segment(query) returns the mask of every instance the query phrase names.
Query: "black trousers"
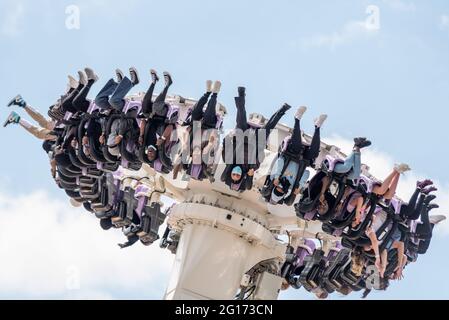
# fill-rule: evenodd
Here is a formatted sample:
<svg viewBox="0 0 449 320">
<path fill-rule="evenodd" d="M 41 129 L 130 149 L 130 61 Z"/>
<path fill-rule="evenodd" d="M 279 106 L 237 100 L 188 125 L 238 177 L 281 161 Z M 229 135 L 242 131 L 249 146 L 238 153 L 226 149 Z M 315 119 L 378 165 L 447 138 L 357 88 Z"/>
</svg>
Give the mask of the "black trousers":
<svg viewBox="0 0 449 320">
<path fill-rule="evenodd" d="M 217 93 L 212 94 L 209 92 L 203 95 L 198 101 L 195 105 L 192 111 L 192 121 L 202 121 L 203 125 L 209 128 L 215 128 L 218 120 L 216 114 L 217 97 L 218 97 Z M 204 107 L 209 99 L 209 102 L 205 111 L 203 112 Z"/>
<path fill-rule="evenodd" d="M 81 112 L 86 113 L 90 105 L 90 101 L 88 99 L 87 101 L 87 96 L 92 86 L 95 82 L 94 80 L 89 80 L 87 84 L 80 89 L 78 93 L 74 98 L 72 102 L 72 106 L 78 111 Z"/>
<path fill-rule="evenodd" d="M 422 211 L 425 197 L 426 196 L 422 194 L 419 197 L 419 194 L 421 190 L 417 188 L 411 197 L 408 204 L 406 205 L 402 205 L 400 213 L 401 216 L 410 220 L 414 220 L 418 219 Z M 420 200 L 418 202 L 418 195 Z"/>
<path fill-rule="evenodd" d="M 244 132 L 250 127 L 247 121 L 247 114 L 245 106 L 245 97 L 235 97 L 235 101 L 237 109 L 236 123 L 236 127 Z M 281 108 L 272 115 L 271 117 L 262 129 L 264 129 L 266 134 L 266 139 L 267 141 L 271 132 L 276 126 L 280 120 L 285 114 L 285 111 Z M 256 134 L 257 137 L 257 131 Z"/>
<path fill-rule="evenodd" d="M 168 93 L 168 90 L 170 86 L 165 86 L 163 90 L 158 96 L 153 103 L 152 98 L 155 86 L 155 83 L 152 83 L 146 93 L 142 102 L 142 111 L 143 113 L 148 115 L 152 113 L 153 112 L 153 108 L 162 108 L 165 103 L 166 98 Z"/>
<path fill-rule="evenodd" d="M 303 158 L 307 160 L 312 160 L 318 157 L 320 150 L 320 128 L 315 126 L 315 131 L 312 139 L 310 147 L 304 148 L 302 141 L 300 124 L 300 120 L 295 118 L 295 123 L 294 128 L 290 142 L 287 149 L 290 153 L 295 154 L 303 153 Z"/>
</svg>

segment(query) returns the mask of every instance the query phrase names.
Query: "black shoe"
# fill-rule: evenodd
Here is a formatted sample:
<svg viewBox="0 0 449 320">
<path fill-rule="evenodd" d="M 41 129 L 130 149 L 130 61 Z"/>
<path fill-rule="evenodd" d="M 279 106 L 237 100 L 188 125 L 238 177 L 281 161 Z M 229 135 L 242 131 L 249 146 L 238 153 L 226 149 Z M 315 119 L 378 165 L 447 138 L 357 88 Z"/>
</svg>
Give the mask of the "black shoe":
<svg viewBox="0 0 449 320">
<path fill-rule="evenodd" d="M 160 79 L 159 78 L 156 71 L 157 70 L 151 69 L 150 72 L 152 80 L 152 83 L 156 84 Z"/>
<path fill-rule="evenodd" d="M 356 148 L 357 146 L 360 149 L 370 146 L 372 144 L 371 141 L 367 140 L 368 139 L 361 137 L 363 138 L 355 138 L 354 140 Z"/>
<path fill-rule="evenodd" d="M 139 84 L 140 81 L 138 73 L 136 69 L 136 68 L 133 67 L 129 69 L 131 80 L 131 81 L 133 85 L 134 86 L 138 84 Z"/>
<path fill-rule="evenodd" d="M 14 106 L 12 105 L 18 106 L 24 108 L 26 105 L 26 103 L 20 94 L 19 94 L 10 101 L 7 105 L 9 107 Z"/>
<path fill-rule="evenodd" d="M 167 87 L 171 86 L 173 83 L 172 77 L 171 77 L 170 73 L 166 72 L 164 72 L 163 75 L 164 75 L 165 85 Z"/>
<path fill-rule="evenodd" d="M 363 137 L 358 137 L 354 138 L 354 143 L 356 146 L 361 143 L 367 140 L 367 138 Z"/>
<path fill-rule="evenodd" d="M 285 103 L 281 108 L 280 110 L 283 114 L 284 113 L 291 109 L 292 108 L 289 104 Z"/>
<path fill-rule="evenodd" d="M 429 205 L 431 201 L 435 200 L 436 199 L 436 195 L 429 195 L 425 198 L 424 203 L 428 205 Z"/>
<path fill-rule="evenodd" d="M 431 210 L 440 208 L 441 207 L 437 204 L 429 204 L 428 206 L 428 210 L 431 211 Z"/>
<path fill-rule="evenodd" d="M 246 88 L 244 87 L 238 87 L 238 93 L 239 97 L 245 97 L 246 93 Z"/>
<path fill-rule="evenodd" d="M 116 73 L 117 78 L 117 82 L 119 83 L 124 79 L 124 75 L 122 71 L 120 69 L 116 69 L 115 73 Z"/>
</svg>

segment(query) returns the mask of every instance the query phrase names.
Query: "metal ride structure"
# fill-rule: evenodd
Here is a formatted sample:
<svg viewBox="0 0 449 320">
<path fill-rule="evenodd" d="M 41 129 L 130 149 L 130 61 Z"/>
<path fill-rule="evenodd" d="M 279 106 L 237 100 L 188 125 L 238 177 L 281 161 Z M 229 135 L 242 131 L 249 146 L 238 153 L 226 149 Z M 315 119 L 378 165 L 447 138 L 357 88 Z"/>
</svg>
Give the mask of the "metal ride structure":
<svg viewBox="0 0 449 320">
<path fill-rule="evenodd" d="M 228 300 L 237 297 L 247 299 L 277 299 L 283 282 L 282 267 L 292 255 L 290 248 L 297 250 L 308 247 L 305 239 L 318 239 L 321 243 L 321 254 L 327 256 L 334 252 L 341 238 L 323 231 L 322 221 L 305 221 L 296 214 L 294 206 L 272 205 L 263 200 L 259 191 L 263 186 L 279 151 L 279 147 L 287 136 L 291 134 L 291 128 L 280 124 L 269 138 L 264 160 L 255 174 L 253 188 L 244 192 L 233 191 L 219 179 L 226 165 L 221 158 L 216 167 L 213 179 L 198 180 L 190 178 L 185 172 L 174 179 L 171 172 L 159 172 L 145 163 L 136 167 L 129 165 L 117 167 L 99 166 L 91 170 L 83 170 L 77 181 L 80 196 L 74 200 L 89 201 L 93 212 L 99 218 L 103 218 L 106 212 L 114 211 L 112 221 L 116 227 L 123 228 L 125 235 L 133 233 L 138 235 L 143 244 L 149 245 L 160 239 L 160 247 L 166 248 L 176 255 L 164 299 L 217 299 Z M 338 147 L 321 143 L 321 153 L 315 164 L 317 168 L 330 156 L 341 159 L 345 156 Z M 178 108 L 179 118 L 183 118 L 196 101 L 172 96 L 166 102 Z M 251 114 L 250 121 L 262 124 L 267 120 L 259 114 Z M 131 220 L 136 211 L 141 218 L 140 226 L 134 226 Z M 160 238 L 159 227 L 165 221 L 167 225 L 165 232 Z M 140 101 L 141 95 L 127 97 L 128 101 Z M 369 176 L 369 166 L 362 165 L 363 175 Z M 168 208 L 165 204 L 169 198 L 174 203 Z M 312 138 L 304 134 L 303 139 L 307 142 Z M 184 130 L 178 125 L 177 130 Z M 216 153 L 221 155 L 221 149 Z M 218 105 L 225 111 L 224 106 Z M 297 288 L 302 285 L 298 282 Z"/>
</svg>

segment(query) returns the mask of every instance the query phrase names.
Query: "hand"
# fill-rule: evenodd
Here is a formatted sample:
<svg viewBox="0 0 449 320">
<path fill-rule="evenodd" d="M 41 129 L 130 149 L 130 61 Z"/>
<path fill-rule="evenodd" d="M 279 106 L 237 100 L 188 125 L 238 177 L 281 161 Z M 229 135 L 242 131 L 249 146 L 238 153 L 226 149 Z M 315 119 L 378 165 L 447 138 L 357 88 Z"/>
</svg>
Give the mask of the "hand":
<svg viewBox="0 0 449 320">
<path fill-rule="evenodd" d="M 382 270 L 382 266 L 380 257 L 378 257 L 377 259 L 376 257 L 375 265 L 376 267 L 380 274 Z"/>
<path fill-rule="evenodd" d="M 120 144 L 121 140 L 122 142 L 123 136 L 119 135 L 115 137 L 115 143 L 116 145 Z"/>
<path fill-rule="evenodd" d="M 87 136 L 83 136 L 82 141 L 82 145 L 88 145 L 89 141 L 88 137 Z"/>
<path fill-rule="evenodd" d="M 276 186 L 276 188 L 279 184 L 279 179 L 275 179 L 273 182 L 274 186 Z"/>
<path fill-rule="evenodd" d="M 158 139 L 157 140 L 156 144 L 158 147 L 162 145 L 164 141 L 164 140 L 160 138 Z"/>
<path fill-rule="evenodd" d="M 252 177 L 254 174 L 254 169 L 250 169 L 247 174 L 249 174 L 247 175 Z"/>
<path fill-rule="evenodd" d="M 105 144 L 105 137 L 103 133 L 99 138 L 99 141 L 102 145 Z"/>
<path fill-rule="evenodd" d="M 293 193 L 296 195 L 298 195 L 300 192 L 300 188 L 295 188 L 297 189 L 294 189 Z"/>
</svg>

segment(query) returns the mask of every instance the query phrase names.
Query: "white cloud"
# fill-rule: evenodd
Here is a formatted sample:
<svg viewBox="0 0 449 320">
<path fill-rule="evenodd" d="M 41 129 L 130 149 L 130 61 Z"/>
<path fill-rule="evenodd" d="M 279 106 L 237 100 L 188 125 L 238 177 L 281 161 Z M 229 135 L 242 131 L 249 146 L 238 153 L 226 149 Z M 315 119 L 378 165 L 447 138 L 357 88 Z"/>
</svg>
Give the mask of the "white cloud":
<svg viewBox="0 0 449 320">
<path fill-rule="evenodd" d="M 413 172 L 413 163 L 408 163 L 412 167 L 412 171 L 405 173 L 400 180 L 397 191 L 398 196 L 405 201 L 408 201 L 415 189 L 417 181 L 427 178 L 431 178 L 439 190 L 436 194 L 438 198 L 434 201 L 440 205 L 440 209 L 432 211 L 432 214 L 441 214 L 449 217 L 449 184 L 438 181 L 437 177 L 430 177 L 422 173 Z M 374 146 L 362 150 L 362 162 L 370 167 L 370 172 L 379 179 L 383 180 L 391 171 L 395 163 L 407 162 L 407 159 L 394 159 L 394 157 L 381 151 Z M 349 140 L 342 138 L 337 135 L 333 135 L 332 137 L 322 139 L 327 143 L 334 145 L 339 146 L 343 152 L 349 154 L 353 146 L 353 142 Z M 449 221 L 446 221 L 436 228 L 437 232 L 445 233 L 445 235 L 449 234 Z"/>
<path fill-rule="evenodd" d="M 123 295 L 127 298 L 158 299 L 162 298 L 168 279 L 173 257 L 167 250 L 161 250 L 156 242 L 148 248 L 137 242 L 133 247 L 121 250 L 116 244 L 126 239 L 119 230 L 103 231 L 100 227 L 97 219 L 89 214 L 85 210 L 72 208 L 68 202 L 53 199 L 43 192 L 34 192 L 30 194 L 14 196 L 0 193 L 0 255 L 1 259 L 0 288 L 0 298 L 21 298 L 112 299 Z"/>
<path fill-rule="evenodd" d="M 24 16 L 25 8 L 22 2 L 9 2 L 6 9 L 3 13 L 4 17 L 0 27 L 0 34 L 10 37 L 14 37 L 21 33 L 21 26 Z"/>
<path fill-rule="evenodd" d="M 406 12 L 412 12 L 416 11 L 416 4 L 415 6 L 414 2 L 409 1 L 397 0 L 383 0 L 383 2 L 393 9 L 396 10 Z"/>
<path fill-rule="evenodd" d="M 366 21 L 351 21 L 346 23 L 341 30 L 328 34 L 318 34 L 314 36 L 305 38 L 300 41 L 301 48 L 306 49 L 323 47 L 327 47 L 332 50 L 336 50 L 336 47 L 350 43 L 358 39 L 369 37 L 378 34 L 378 29 L 372 29 Z"/>
</svg>

